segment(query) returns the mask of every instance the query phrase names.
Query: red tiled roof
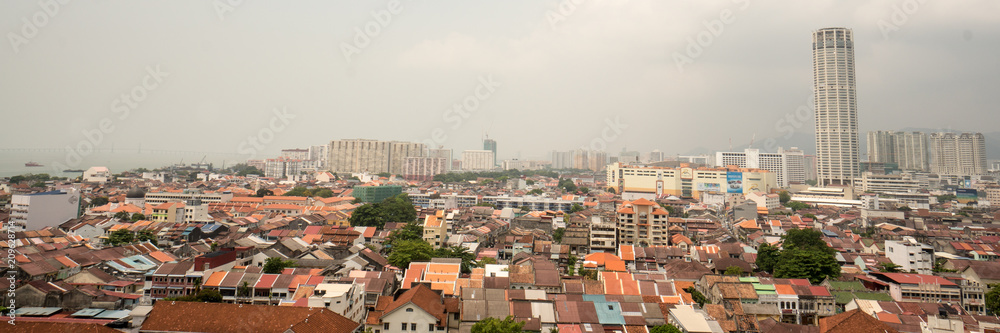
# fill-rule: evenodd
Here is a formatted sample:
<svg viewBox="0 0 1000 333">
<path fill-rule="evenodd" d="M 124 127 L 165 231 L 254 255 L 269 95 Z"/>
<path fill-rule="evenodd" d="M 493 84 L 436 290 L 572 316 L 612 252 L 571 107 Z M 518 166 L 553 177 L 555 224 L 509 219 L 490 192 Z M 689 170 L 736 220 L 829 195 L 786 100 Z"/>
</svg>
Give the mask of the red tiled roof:
<svg viewBox="0 0 1000 333">
<path fill-rule="evenodd" d="M 350 333 L 361 325 L 324 308 L 282 307 L 263 305 L 161 301 L 156 303 L 143 325 L 143 330 L 154 331 L 219 332 L 285 332 L 289 330 L 296 332 L 319 332 Z"/>
</svg>

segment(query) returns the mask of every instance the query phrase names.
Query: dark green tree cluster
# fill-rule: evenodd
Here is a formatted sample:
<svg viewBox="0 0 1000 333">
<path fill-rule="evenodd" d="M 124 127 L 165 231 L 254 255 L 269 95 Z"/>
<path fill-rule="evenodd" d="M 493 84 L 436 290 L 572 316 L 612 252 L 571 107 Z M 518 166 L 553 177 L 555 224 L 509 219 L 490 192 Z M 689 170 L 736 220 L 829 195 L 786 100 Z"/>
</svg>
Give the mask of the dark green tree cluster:
<svg viewBox="0 0 1000 333">
<path fill-rule="evenodd" d="M 578 189 L 577 185 L 569 178 L 560 178 L 557 186 L 562 189 L 569 193 L 573 193 L 577 191 Z"/>
<path fill-rule="evenodd" d="M 512 316 L 508 316 L 503 320 L 491 317 L 479 321 L 471 327 L 471 333 L 521 333 L 525 322 L 516 321 Z"/>
<path fill-rule="evenodd" d="M 557 228 L 557 229 L 553 231 L 552 237 L 554 242 L 561 244 L 562 239 L 565 233 L 565 228 Z"/>
<path fill-rule="evenodd" d="M 149 242 L 154 245 L 158 245 L 157 236 L 150 230 L 143 230 L 137 233 L 131 231 L 127 229 L 120 229 L 111 233 L 105 243 L 111 246 L 116 246 L 130 244 L 134 242 Z"/>
<path fill-rule="evenodd" d="M 364 226 L 375 227 L 381 229 L 388 222 L 397 222 L 408 223 L 416 220 L 416 211 L 411 201 L 405 193 L 384 199 L 381 203 L 374 203 L 366 204 L 356 208 L 349 220 L 351 226 Z"/>
<path fill-rule="evenodd" d="M 268 274 L 279 274 L 286 268 L 294 267 L 296 263 L 294 260 L 285 260 L 279 257 L 273 257 L 266 259 L 261 272 Z"/>
<path fill-rule="evenodd" d="M 699 303 L 699 306 L 704 306 L 704 304 L 711 304 L 711 301 L 703 294 L 694 287 L 687 287 L 689 288 L 683 290 L 693 295 L 692 296 L 692 298 L 695 302 Z"/>
<path fill-rule="evenodd" d="M 789 208 L 790 208 L 794 211 L 796 211 L 811 208 L 808 204 L 796 201 L 789 201 L 784 204 L 784 205 Z"/>
<path fill-rule="evenodd" d="M 255 194 L 254 197 L 261 197 L 270 196 L 274 196 L 274 192 L 272 190 L 266 189 L 258 189 Z"/>
<path fill-rule="evenodd" d="M 576 213 L 585 210 L 583 206 L 577 203 L 575 203 L 571 206 L 570 213 Z"/>
<path fill-rule="evenodd" d="M 421 262 L 430 261 L 436 252 L 431 245 L 421 239 L 404 240 L 396 241 L 392 248 L 391 252 L 387 259 L 390 264 L 399 268 L 405 269 L 409 266 L 410 262 Z"/>
<path fill-rule="evenodd" d="M 987 310 L 989 315 L 996 315 L 1000 314 L 1000 284 L 994 284 L 990 290 L 986 292 L 985 297 L 985 306 Z"/>
<path fill-rule="evenodd" d="M 671 324 L 668 324 L 664 325 L 656 326 L 651 329 L 650 328 L 650 333 L 682 333 L 682 331 L 675 326 Z"/>
<path fill-rule="evenodd" d="M 532 190 L 527 192 L 528 195 L 534 195 L 536 196 L 544 194 L 544 191 L 541 189 L 534 189 Z"/>
<path fill-rule="evenodd" d="M 452 246 L 448 247 L 443 247 L 435 251 L 434 257 L 443 258 L 458 258 L 462 260 L 461 267 L 461 271 L 464 273 L 471 273 L 471 269 L 475 264 L 475 256 L 473 253 L 469 252 L 467 248 L 463 246 Z"/>
<path fill-rule="evenodd" d="M 779 200 L 781 204 L 785 204 L 791 201 L 791 196 L 788 191 L 781 191 L 779 194 Z"/>
<path fill-rule="evenodd" d="M 44 186 L 44 182 L 51 180 L 60 180 L 66 178 L 56 177 L 51 177 L 48 173 L 32 174 L 27 174 L 19 175 L 10 177 L 9 182 L 12 184 L 19 184 L 25 182 L 36 184 L 40 182 L 42 183 L 42 186 Z M 38 187 L 37 185 L 32 187 Z"/>
<path fill-rule="evenodd" d="M 841 268 L 835 258 L 836 251 L 828 246 L 823 239 L 823 235 L 820 231 L 812 229 L 791 229 L 783 238 L 782 250 L 766 244 L 759 246 L 756 264 L 760 270 L 772 273 L 777 278 L 800 278 L 809 279 L 811 283 L 818 284 L 828 277 L 839 277 Z"/>
<path fill-rule="evenodd" d="M 228 168 L 228 172 L 234 174 L 238 176 L 246 176 L 250 174 L 261 175 L 262 177 L 265 173 L 261 170 L 253 166 L 250 166 L 244 163 L 240 163 L 242 164 L 237 164 L 232 166 Z"/>
<path fill-rule="evenodd" d="M 93 199 L 90 203 L 91 208 L 92 207 L 99 207 L 108 204 L 109 200 L 109 198 L 105 196 L 101 196 L 103 197 L 97 197 Z"/>
</svg>

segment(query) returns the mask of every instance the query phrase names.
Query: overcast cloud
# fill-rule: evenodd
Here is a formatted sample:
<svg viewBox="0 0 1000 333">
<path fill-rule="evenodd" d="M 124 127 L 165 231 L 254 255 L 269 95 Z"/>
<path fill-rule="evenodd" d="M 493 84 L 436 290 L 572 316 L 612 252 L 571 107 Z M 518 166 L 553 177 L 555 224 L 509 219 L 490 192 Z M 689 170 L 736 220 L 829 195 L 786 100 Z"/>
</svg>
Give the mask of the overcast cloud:
<svg viewBox="0 0 1000 333">
<path fill-rule="evenodd" d="M 486 131 L 498 142 L 500 158 L 548 159 L 549 150 L 568 150 L 591 144 L 616 120 L 625 130 L 607 142 L 608 151 L 660 149 L 670 155 L 726 149 L 730 141 L 739 145 L 792 135 L 812 135 L 812 116 L 797 126 L 785 119 L 809 101 L 812 80 L 810 32 L 823 27 L 850 27 L 855 34 L 860 130 L 927 128 L 996 132 L 1000 114 L 1000 2 L 994 0 L 776 1 L 593 1 L 541 1 L 401 1 L 392 14 L 387 1 L 343 1 L 183 0 L 157 1 L 77 0 L 60 4 L 54 15 L 34 1 L 0 1 L 0 26 L 6 37 L 0 48 L 0 109 L 4 110 L 0 148 L 59 148 L 78 144 L 105 119 L 115 129 L 107 131 L 98 146 L 236 153 L 247 138 L 277 124 L 273 138 L 262 145 L 264 157 L 284 148 L 304 147 L 342 138 L 424 141 L 436 130 L 442 145 L 456 150 L 481 149 L 480 139 Z M 447 110 L 474 97 L 479 108 L 464 115 Z M 146 99 L 122 110 L 121 94 L 144 93 Z M 483 81 L 494 81 L 491 94 L 475 96 Z M 701 54 L 687 52 L 702 33 Z M 290 116 L 275 121 L 275 108 L 285 108 Z M 677 55 L 691 58 L 679 70 Z M 358 51 L 345 58 L 345 44 Z"/>
</svg>

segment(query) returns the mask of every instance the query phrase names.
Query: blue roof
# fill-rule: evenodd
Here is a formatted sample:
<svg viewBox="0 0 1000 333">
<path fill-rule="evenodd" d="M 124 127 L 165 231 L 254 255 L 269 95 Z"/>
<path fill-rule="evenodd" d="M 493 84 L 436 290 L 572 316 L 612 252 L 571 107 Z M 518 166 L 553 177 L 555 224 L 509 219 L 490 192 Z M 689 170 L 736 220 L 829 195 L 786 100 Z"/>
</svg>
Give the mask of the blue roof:
<svg viewBox="0 0 1000 333">
<path fill-rule="evenodd" d="M 208 233 L 209 233 L 213 232 L 221 227 L 221 225 L 217 224 L 207 224 L 201 228 L 203 232 Z"/>
<path fill-rule="evenodd" d="M 99 319 L 120 319 L 130 316 L 130 310 L 106 310 L 93 317 Z"/>
<path fill-rule="evenodd" d="M 606 302 L 606 300 L 605 295 L 599 295 L 585 294 L 582 296 L 583 300 L 583 301 L 598 302 Z"/>
<path fill-rule="evenodd" d="M 70 316 L 75 317 L 92 317 L 104 311 L 104 309 L 103 309 L 86 308 L 78 311 L 70 315 Z"/>
<path fill-rule="evenodd" d="M 825 236 L 835 238 L 839 236 L 834 232 L 829 230 L 827 230 L 823 229 L 822 232 Z"/>
<path fill-rule="evenodd" d="M 594 303 L 598 317 L 599 323 L 603 325 L 625 325 L 626 323 L 622 314 L 622 310 L 620 304 L 617 302 L 607 302 L 595 301 Z"/>
<path fill-rule="evenodd" d="M 61 310 L 61 308 L 57 307 L 24 307 L 16 309 L 15 314 L 17 316 L 49 316 Z"/>
</svg>

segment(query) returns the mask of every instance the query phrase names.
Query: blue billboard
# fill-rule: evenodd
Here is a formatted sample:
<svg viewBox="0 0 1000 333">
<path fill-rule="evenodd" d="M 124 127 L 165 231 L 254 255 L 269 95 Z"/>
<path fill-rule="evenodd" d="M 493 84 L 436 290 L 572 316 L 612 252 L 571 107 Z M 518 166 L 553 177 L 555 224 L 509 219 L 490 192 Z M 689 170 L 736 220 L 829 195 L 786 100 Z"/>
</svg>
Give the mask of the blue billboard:
<svg viewBox="0 0 1000 333">
<path fill-rule="evenodd" d="M 743 176 L 741 172 L 727 172 L 727 193 L 743 193 Z"/>
</svg>

